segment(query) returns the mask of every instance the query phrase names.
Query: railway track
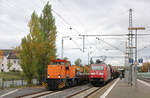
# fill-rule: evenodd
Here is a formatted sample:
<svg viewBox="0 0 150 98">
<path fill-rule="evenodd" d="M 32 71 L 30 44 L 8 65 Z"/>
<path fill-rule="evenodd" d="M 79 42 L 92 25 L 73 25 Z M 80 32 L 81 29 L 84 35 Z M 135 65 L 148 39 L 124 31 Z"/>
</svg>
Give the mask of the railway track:
<svg viewBox="0 0 150 98">
<path fill-rule="evenodd" d="M 80 86 L 73 87 L 66 89 L 55 91 L 43 91 L 35 93 L 30 94 L 17 97 L 18 98 L 49 98 L 47 97 L 52 98 L 87 98 L 93 96 L 99 92 L 99 91 L 103 91 L 103 89 L 107 88 L 109 85 L 108 84 L 112 84 L 113 82 L 114 81 L 110 82 L 109 83 L 103 86 L 97 87 L 93 87 L 93 86 L 89 84 Z"/>
<path fill-rule="evenodd" d="M 68 96 L 67 98 L 88 98 L 98 93 L 99 91 L 103 91 L 107 90 L 107 89 L 111 84 L 112 86 L 112 82 L 113 84 L 116 79 L 112 81 L 111 81 L 105 85 L 102 86 L 102 85 L 99 87 L 90 87 L 81 91 L 80 91 Z M 92 98 L 93 98 L 94 97 L 92 97 Z"/>
<path fill-rule="evenodd" d="M 33 93 L 20 96 L 19 96 L 15 98 L 35 98 L 49 94 L 54 93 L 53 91 L 39 91 L 41 92 L 37 92 Z"/>
<path fill-rule="evenodd" d="M 67 98 L 82 98 L 80 97 L 85 98 L 86 98 L 91 95 L 95 92 L 101 89 L 103 87 L 90 87 L 81 91 L 79 91 L 66 97 Z"/>
<path fill-rule="evenodd" d="M 85 96 L 83 97 L 86 98 L 87 98 L 97 91 L 103 88 L 100 87 L 95 90 L 91 92 Z"/>
<path fill-rule="evenodd" d="M 77 87 L 73 87 L 61 90 L 51 91 L 42 91 L 28 94 L 22 95 L 15 98 L 43 98 L 54 95 L 60 93 L 65 92 L 67 90 L 72 90 L 77 88 L 81 86 L 75 86 Z M 87 90 L 87 87 L 85 87 L 85 90 Z M 77 91 L 82 91 L 78 89 Z M 88 87 L 88 89 L 90 88 L 92 87 Z M 84 86 L 84 85 L 83 84 L 83 86 Z"/>
<path fill-rule="evenodd" d="M 150 82 L 150 78 L 140 77 L 138 79 L 148 82 Z"/>
</svg>

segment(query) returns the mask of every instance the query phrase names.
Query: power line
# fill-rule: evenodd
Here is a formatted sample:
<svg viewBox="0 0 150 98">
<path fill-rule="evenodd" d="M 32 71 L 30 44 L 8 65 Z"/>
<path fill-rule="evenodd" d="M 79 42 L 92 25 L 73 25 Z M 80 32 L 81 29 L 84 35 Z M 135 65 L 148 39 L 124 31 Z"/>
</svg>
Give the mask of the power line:
<svg viewBox="0 0 150 98">
<path fill-rule="evenodd" d="M 78 44 L 72 39 L 72 41 L 78 48 L 79 49 L 82 51 L 82 50 Z"/>
<path fill-rule="evenodd" d="M 92 37 L 99 36 L 107 36 L 105 37 L 110 36 L 112 36 L 110 37 L 115 36 L 134 36 L 136 34 L 107 34 L 95 35 L 85 35 L 79 34 L 79 36 L 86 36 L 87 37 L 92 36 L 90 37 L 94 36 Z M 141 36 L 150 35 L 150 34 L 138 34 L 136 35 Z"/>
<path fill-rule="evenodd" d="M 80 34 L 82 32 L 79 32 L 76 28 L 72 27 L 70 23 L 67 21 L 58 13 L 53 9 L 51 9 L 53 13 L 54 11 L 54 15 L 55 14 L 63 21 L 64 21 L 65 24 L 69 25 L 69 29 L 72 30 L 73 30 L 78 33 Z M 42 0 L 41 0 L 44 4 L 46 3 Z"/>
<path fill-rule="evenodd" d="M 69 22 L 65 20 L 62 16 L 55 11 L 54 10 L 53 8 L 52 11 L 61 19 L 68 25 L 71 27 L 68 29 L 73 30 L 76 32 L 80 34 L 82 32 L 80 32 L 75 28 L 71 26 Z"/>
<path fill-rule="evenodd" d="M 150 43 L 149 45 L 147 45 L 142 48 L 136 51 L 138 51 L 138 52 L 142 51 L 142 50 L 150 47 Z"/>
<path fill-rule="evenodd" d="M 99 40 L 100 40 L 110 46 L 116 49 L 117 50 L 121 51 L 122 53 L 126 53 L 124 51 L 113 45 L 97 37 L 95 38 Z"/>
</svg>

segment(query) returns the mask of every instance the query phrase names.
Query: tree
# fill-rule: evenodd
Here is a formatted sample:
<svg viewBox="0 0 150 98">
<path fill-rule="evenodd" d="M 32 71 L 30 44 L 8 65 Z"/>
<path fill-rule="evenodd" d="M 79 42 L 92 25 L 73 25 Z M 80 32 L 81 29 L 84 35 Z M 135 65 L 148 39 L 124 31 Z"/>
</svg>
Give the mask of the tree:
<svg viewBox="0 0 150 98">
<path fill-rule="evenodd" d="M 97 59 L 96 62 L 96 64 L 99 64 L 103 62 L 99 59 Z"/>
<path fill-rule="evenodd" d="M 85 72 L 88 73 L 89 73 L 90 67 L 89 69 L 89 65 L 85 65 L 84 68 L 85 68 Z"/>
<path fill-rule="evenodd" d="M 145 62 L 144 64 L 143 62 L 142 69 L 141 67 L 142 72 L 148 72 L 148 68 L 150 67 L 150 62 Z"/>
<path fill-rule="evenodd" d="M 2 64 L 3 53 L 0 49 L 0 64 Z"/>
<path fill-rule="evenodd" d="M 10 62 L 10 61 L 9 59 L 7 63 L 8 69 L 10 69 L 10 67 L 14 64 Z"/>
<path fill-rule="evenodd" d="M 34 12 L 33 11 L 31 18 L 30 23 L 29 21 L 30 34 L 28 34 L 27 38 L 25 37 L 22 39 L 20 55 L 20 63 L 23 70 L 24 74 L 28 81 L 28 84 L 32 84 L 32 80 L 34 77 L 38 77 L 37 78 L 41 84 L 41 69 L 42 71 L 41 59 L 40 59 L 42 56 L 43 51 L 42 49 L 44 45 L 44 42 L 42 42 L 42 39 L 39 26 L 39 20 L 37 14 Z"/>
<path fill-rule="evenodd" d="M 40 84 L 42 83 L 44 75 L 43 77 L 43 70 L 44 72 L 43 66 L 45 65 L 42 65 L 46 63 L 45 62 L 49 61 L 48 57 L 47 59 L 45 55 L 46 49 L 45 51 L 46 43 L 43 38 L 43 34 L 40 29 L 40 24 L 39 19 L 36 13 L 34 11 L 33 13 L 29 24 L 30 30 L 30 34 L 32 38 L 32 51 L 33 57 L 32 62 L 36 67 L 37 73 L 36 71 L 36 76 Z"/>
<path fill-rule="evenodd" d="M 81 66 L 82 66 L 82 61 L 79 57 L 74 63 L 76 64 L 74 65 Z"/>
<path fill-rule="evenodd" d="M 53 60 L 51 59 L 56 59 L 56 33 L 57 35 L 56 29 L 55 20 L 52 14 L 51 4 L 50 6 L 49 2 L 48 1 L 44 8 L 40 17 L 40 27 L 41 31 L 43 34 L 44 40 L 48 41 L 47 42 L 47 47 L 49 48 L 50 58 L 48 59 Z"/>
<path fill-rule="evenodd" d="M 0 56 L 2 56 L 3 55 L 3 51 L 0 50 Z"/>
<path fill-rule="evenodd" d="M 90 60 L 90 64 L 94 64 L 94 62 L 92 58 Z"/>
<path fill-rule="evenodd" d="M 111 68 L 112 68 L 112 65 L 110 64 L 107 65 Z"/>
<path fill-rule="evenodd" d="M 19 59 L 20 57 L 20 64 L 23 70 L 24 75 L 27 80 L 27 82 L 30 86 L 32 83 L 32 79 L 34 78 L 36 71 L 36 67 L 33 63 L 32 61 L 33 57 L 32 48 L 31 43 L 32 45 L 31 37 L 29 34 L 28 36 L 23 38 L 21 44 L 21 49 Z"/>
<path fill-rule="evenodd" d="M 44 38 L 42 38 L 45 43 L 45 46 L 42 48 L 44 52 L 43 54 L 43 58 L 41 58 L 43 62 L 42 63 L 43 70 L 42 74 L 44 74 L 43 80 L 44 79 L 46 78 L 46 72 L 47 66 L 50 61 L 50 60 L 55 59 L 56 59 L 56 36 L 57 32 L 56 31 L 55 20 L 52 14 L 51 4 L 50 6 L 49 2 L 47 2 L 47 4 L 45 6 L 39 19 L 40 21 L 40 30 L 42 34 L 42 37 Z"/>
<path fill-rule="evenodd" d="M 64 60 L 68 60 L 69 58 L 68 57 L 64 57 Z"/>
<path fill-rule="evenodd" d="M 37 78 L 40 84 L 46 79 L 46 72 L 47 66 L 51 59 L 56 59 L 56 31 L 55 20 L 53 16 L 51 11 L 51 7 L 49 3 L 49 1 L 45 6 L 41 15 L 40 18 L 38 16 L 35 11 L 32 14 L 31 19 L 29 23 L 30 32 L 26 38 L 25 36 L 22 40 L 21 47 L 19 48 L 20 50 L 20 57 L 21 61 L 20 63 L 24 72 L 26 77 L 27 77 L 29 81 L 28 83 L 31 83 L 31 80 L 35 77 Z M 30 67 L 30 66 L 34 69 L 29 69 Z M 29 49 L 26 48 L 28 47 Z M 34 73 L 29 73 L 32 72 Z M 29 71 L 26 71 L 27 70 Z"/>
</svg>

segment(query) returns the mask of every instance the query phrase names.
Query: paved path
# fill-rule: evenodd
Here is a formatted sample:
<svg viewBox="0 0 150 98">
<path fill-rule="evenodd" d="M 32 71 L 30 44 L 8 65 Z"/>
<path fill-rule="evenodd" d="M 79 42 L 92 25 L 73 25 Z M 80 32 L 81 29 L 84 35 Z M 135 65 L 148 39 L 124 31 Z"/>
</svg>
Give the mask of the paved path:
<svg viewBox="0 0 150 98">
<path fill-rule="evenodd" d="M 136 86 L 131 86 L 127 84 L 124 80 L 119 80 L 119 82 L 114 86 L 110 92 L 106 97 L 107 98 L 150 98 L 150 86 L 147 85 L 139 81 L 138 81 Z"/>
<path fill-rule="evenodd" d="M 41 91 L 45 91 L 48 89 L 42 88 L 36 88 L 32 87 L 34 88 L 30 87 L 32 88 L 22 88 L 14 89 L 16 88 L 5 90 L 0 91 L 0 98 L 13 98 L 27 94 L 29 94 Z"/>
</svg>

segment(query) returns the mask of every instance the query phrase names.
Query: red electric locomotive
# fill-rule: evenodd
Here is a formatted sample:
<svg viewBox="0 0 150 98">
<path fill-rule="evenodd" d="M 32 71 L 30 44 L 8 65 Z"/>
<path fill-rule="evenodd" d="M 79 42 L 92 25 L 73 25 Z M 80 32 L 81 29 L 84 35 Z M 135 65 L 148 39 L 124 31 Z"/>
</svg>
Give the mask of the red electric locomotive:
<svg viewBox="0 0 150 98">
<path fill-rule="evenodd" d="M 91 84 L 95 85 L 104 84 L 111 79 L 111 68 L 107 65 L 103 63 L 99 63 L 97 64 L 91 64 L 90 67 L 89 77 Z"/>
</svg>

